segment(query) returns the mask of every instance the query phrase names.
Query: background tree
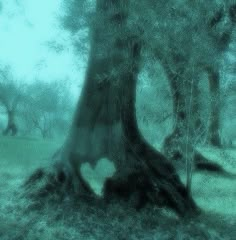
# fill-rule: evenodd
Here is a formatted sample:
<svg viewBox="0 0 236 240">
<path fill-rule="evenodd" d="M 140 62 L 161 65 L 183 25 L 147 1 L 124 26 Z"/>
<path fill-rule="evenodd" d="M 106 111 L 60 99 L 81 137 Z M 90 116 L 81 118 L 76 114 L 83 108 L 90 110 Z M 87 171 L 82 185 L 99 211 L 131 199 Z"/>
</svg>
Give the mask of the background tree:
<svg viewBox="0 0 236 240">
<path fill-rule="evenodd" d="M 235 107 L 236 105 L 236 80 L 235 76 L 236 72 L 236 56 L 235 51 L 236 50 L 235 33 L 234 35 L 233 41 L 230 46 L 230 47 L 225 55 L 224 61 L 223 64 L 223 69 L 221 73 L 222 76 L 221 81 L 221 88 L 222 86 L 221 95 L 221 129 L 220 133 L 223 146 L 224 147 L 231 147 L 235 146 L 236 142 L 234 141 L 236 140 L 235 131 L 232 131 L 232 129 L 235 129 L 236 123 L 236 119 L 235 115 L 236 111 Z"/>
<path fill-rule="evenodd" d="M 209 23 L 211 37 L 212 35 L 215 40 L 217 49 L 219 53 L 224 53 L 227 49 L 232 37 L 233 29 L 236 23 L 235 19 L 236 13 L 236 4 L 232 4 L 228 6 L 221 6 Z M 207 71 L 209 76 L 209 82 L 211 98 L 211 107 L 210 120 L 208 142 L 214 146 L 221 146 L 220 129 L 220 70 L 220 64 L 218 61 L 218 65 L 206 66 Z"/>
<path fill-rule="evenodd" d="M 72 115 L 71 110 L 72 100 L 68 99 L 68 95 L 70 95 L 70 91 L 68 82 L 64 81 L 48 81 L 48 82 L 37 80 L 36 82 L 28 85 L 27 88 L 27 98 L 24 103 L 21 109 L 21 117 L 22 121 L 26 126 L 25 132 L 36 134 L 38 131 L 43 138 L 50 138 L 57 134 L 61 135 L 66 134 L 66 129 L 69 127 L 70 115 Z"/>
<path fill-rule="evenodd" d="M 147 12 L 142 13 L 142 20 L 144 32 L 144 38 L 149 39 L 148 44 L 151 56 L 160 61 L 165 70 L 169 82 L 173 97 L 174 127 L 173 131 L 166 139 L 164 143 L 164 151 L 169 159 L 180 159 L 184 162 L 194 153 L 192 147 L 196 144 L 197 135 L 195 131 L 200 124 L 199 113 L 198 84 L 200 75 L 206 68 L 211 66 L 211 69 L 219 67 L 219 59 L 222 59 L 222 53 L 228 45 L 234 24 L 232 13 L 232 9 L 235 7 L 230 1 L 219 3 L 211 1 L 201 1 L 196 3 L 190 2 L 188 3 L 180 1 L 166 2 L 161 1 L 157 3 L 152 2 L 152 9 L 145 7 L 145 3 L 142 5 L 137 5 L 140 13 L 146 10 Z M 224 4 L 223 16 L 219 20 L 217 17 L 219 10 Z M 149 16 L 156 24 L 150 28 L 150 23 Z M 149 36 L 154 36 L 151 41 Z M 186 155 L 186 149 L 189 149 L 188 153 Z M 166 19 L 162 22 L 160 19 Z M 210 123 L 210 126 L 215 124 Z"/>
<path fill-rule="evenodd" d="M 7 125 L 3 133 L 5 135 L 11 134 L 13 136 L 17 134 L 18 130 L 17 124 L 16 121 L 16 117 L 19 104 L 23 103 L 24 95 L 24 84 L 19 83 L 15 80 L 10 68 L 6 67 L 1 69 L 0 74 L 0 103 L 5 109 L 7 116 L 8 120 L 7 121 Z"/>
</svg>

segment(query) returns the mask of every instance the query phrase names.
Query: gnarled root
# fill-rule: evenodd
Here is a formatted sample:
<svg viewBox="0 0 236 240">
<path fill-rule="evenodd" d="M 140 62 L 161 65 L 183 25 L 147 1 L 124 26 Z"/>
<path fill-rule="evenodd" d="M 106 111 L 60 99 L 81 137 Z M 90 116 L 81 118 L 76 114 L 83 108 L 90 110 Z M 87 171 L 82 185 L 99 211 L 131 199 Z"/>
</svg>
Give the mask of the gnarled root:
<svg viewBox="0 0 236 240">
<path fill-rule="evenodd" d="M 60 194 L 61 194 L 63 189 L 66 188 L 69 192 L 72 188 L 72 184 L 71 181 L 69 181 L 66 175 L 63 171 L 55 172 L 49 172 L 45 169 L 39 168 L 24 182 L 23 186 L 25 190 L 25 192 L 28 197 L 40 200 L 40 199 L 51 196 L 55 194 L 59 195 Z"/>
</svg>

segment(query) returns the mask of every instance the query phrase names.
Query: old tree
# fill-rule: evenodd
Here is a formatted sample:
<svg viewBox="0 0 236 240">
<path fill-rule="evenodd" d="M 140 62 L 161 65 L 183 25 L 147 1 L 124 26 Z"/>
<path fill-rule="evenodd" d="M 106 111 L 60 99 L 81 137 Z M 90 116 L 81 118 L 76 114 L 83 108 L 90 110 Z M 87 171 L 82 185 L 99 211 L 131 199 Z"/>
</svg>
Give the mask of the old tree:
<svg viewBox="0 0 236 240">
<path fill-rule="evenodd" d="M 16 121 L 16 117 L 19 106 L 20 105 L 22 104 L 24 97 L 24 88 L 23 84 L 19 84 L 18 82 L 14 80 L 14 78 L 11 73 L 9 66 L 5 66 L 7 67 L 1 67 L 0 72 L 0 106 L 2 106 L 5 108 L 5 112 L 7 116 L 7 125 L 1 134 L 6 135 L 10 135 L 14 136 L 16 135 L 18 131 L 18 127 Z"/>
<path fill-rule="evenodd" d="M 199 209 L 179 177 L 171 162 L 147 142 L 142 135 L 139 129 L 136 117 L 135 101 L 137 78 L 143 62 L 143 53 L 149 42 L 154 41 L 151 34 L 147 36 L 145 30 L 145 25 L 139 23 L 137 16 L 133 12 L 139 8 L 137 1 L 117 0 L 96 0 L 95 18 L 91 22 L 91 42 L 90 53 L 85 82 L 75 113 L 73 122 L 67 139 L 62 147 L 54 156 L 54 163 L 51 170 L 38 169 L 26 182 L 26 186 L 32 196 L 39 198 L 56 193 L 63 197 L 70 195 L 81 200 L 85 199 L 91 202 L 102 202 L 109 203 L 112 199 L 124 200 L 139 209 L 147 204 L 169 207 L 181 216 L 191 215 L 199 213 Z M 111 167 L 103 174 L 100 188 L 96 190 L 86 176 L 86 172 L 92 174 L 105 163 Z M 167 61 L 165 57 L 171 54 L 173 68 L 181 72 L 183 68 L 182 61 L 187 61 L 175 51 L 168 52 L 168 48 L 162 47 L 165 51 L 162 60 Z M 164 1 L 160 1 L 157 6 L 154 0 L 149 2 L 152 7 L 168 7 Z M 146 18 L 144 23 L 151 24 L 149 30 L 157 26 L 155 20 Z M 179 6 L 173 2 L 173 6 L 171 10 L 173 14 L 178 11 Z M 171 79 L 173 84 L 181 78 L 177 73 Z M 231 13 L 235 21 L 235 6 L 231 7 Z M 191 1 L 188 6 L 191 10 L 195 9 Z M 182 121 L 183 116 L 179 112 L 177 118 Z M 170 68 L 170 61 L 165 64 L 166 69 Z M 169 39 L 174 44 L 176 39 Z M 178 14 L 185 14 L 181 10 Z M 190 57 L 187 53 L 184 57 Z M 161 34 L 158 39 L 162 38 Z"/>
</svg>

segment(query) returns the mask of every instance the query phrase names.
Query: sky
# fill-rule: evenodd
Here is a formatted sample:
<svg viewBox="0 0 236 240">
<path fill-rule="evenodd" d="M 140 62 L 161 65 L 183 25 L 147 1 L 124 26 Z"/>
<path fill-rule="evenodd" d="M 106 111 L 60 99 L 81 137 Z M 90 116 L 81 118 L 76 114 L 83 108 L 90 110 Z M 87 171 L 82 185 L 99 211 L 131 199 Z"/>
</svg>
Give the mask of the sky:
<svg viewBox="0 0 236 240">
<path fill-rule="evenodd" d="M 17 80 L 29 82 L 37 80 L 43 80 L 47 81 L 54 80 L 63 80 L 68 79 L 73 85 L 72 90 L 76 96 L 78 89 L 74 86 L 80 86 L 84 79 L 84 74 L 86 66 L 86 62 L 74 54 L 70 33 L 61 28 L 61 23 L 59 17 L 63 12 L 62 3 L 69 0 L 0 0 L 0 65 L 10 65 L 12 69 L 13 73 Z"/>
<path fill-rule="evenodd" d="M 70 33 L 61 28 L 59 16 L 63 13 L 62 4 L 62 0 L 0 0 L 0 65 L 10 65 L 14 75 L 18 80 L 22 81 L 31 82 L 37 80 L 43 80 L 47 81 L 54 80 L 61 80 L 68 79 L 76 86 L 80 85 L 84 77 L 84 64 L 74 53 L 70 36 Z"/>
</svg>

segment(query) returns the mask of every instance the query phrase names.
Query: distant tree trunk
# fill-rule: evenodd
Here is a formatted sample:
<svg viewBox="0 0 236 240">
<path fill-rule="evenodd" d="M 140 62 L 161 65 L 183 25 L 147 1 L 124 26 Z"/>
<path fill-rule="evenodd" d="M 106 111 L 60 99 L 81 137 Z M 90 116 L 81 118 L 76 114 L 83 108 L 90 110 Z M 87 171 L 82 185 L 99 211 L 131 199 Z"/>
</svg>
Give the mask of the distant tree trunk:
<svg viewBox="0 0 236 240">
<path fill-rule="evenodd" d="M 184 61 L 176 61 L 175 71 L 172 70 L 173 66 L 170 66 L 163 61 L 163 65 L 167 75 L 172 93 L 173 99 L 174 127 L 172 133 L 167 136 L 163 144 L 163 152 L 166 157 L 171 160 L 178 169 L 186 168 L 187 171 L 188 191 L 190 191 L 191 177 L 193 169 L 202 170 L 219 173 L 228 177 L 232 177 L 234 174 L 229 173 L 218 164 L 213 162 L 206 158 L 199 152 L 195 149 L 198 141 L 198 132 L 197 130 L 199 118 L 199 99 L 196 98 L 200 96 L 196 91 L 198 83 L 197 74 L 189 73 L 188 69 L 184 69 Z M 196 79 L 192 78 L 196 75 Z"/>
<path fill-rule="evenodd" d="M 211 68 L 207 69 L 209 81 L 210 102 L 210 117 L 208 133 L 208 143 L 213 146 L 220 147 L 222 146 L 221 142 L 220 133 L 220 114 L 221 110 L 220 109 L 220 80 L 219 71 L 216 71 Z"/>
<path fill-rule="evenodd" d="M 168 64 L 164 65 L 169 82 L 172 94 L 173 101 L 174 127 L 172 133 L 166 137 L 164 141 L 163 148 L 164 153 L 167 158 L 173 161 L 178 165 L 180 164 L 182 167 L 186 160 L 186 153 L 188 156 L 187 150 L 191 150 L 186 146 L 193 145 L 195 138 L 195 132 L 196 126 L 198 119 L 198 115 L 199 111 L 196 99 L 196 95 L 195 90 L 197 87 L 198 79 L 191 79 L 191 75 L 188 75 L 183 67 L 181 67 L 176 71 L 172 71 Z"/>
<path fill-rule="evenodd" d="M 201 91 L 199 87 L 199 81 L 198 76 L 196 80 L 195 78 L 196 83 L 193 87 L 193 101 L 192 105 L 193 111 L 193 116 L 194 124 L 193 122 L 194 132 L 194 140 L 196 144 L 202 144 L 206 142 L 206 125 L 203 120 L 202 115 L 201 96 Z"/>
<path fill-rule="evenodd" d="M 220 66 L 219 64 L 215 69 L 215 66 L 204 66 L 204 70 L 206 70 L 208 74 L 209 81 L 210 101 L 210 118 L 208 132 L 208 143 L 214 146 L 218 147 L 222 146 L 220 135 L 220 110 L 221 112 L 220 105 L 220 76 L 219 72 Z M 223 32 L 219 32 L 216 36 L 215 33 L 215 27 L 221 22 L 223 17 L 228 12 L 224 12 L 223 8 L 218 12 L 215 15 L 212 19 L 209 25 L 210 35 L 211 33 L 219 53 L 219 56 L 227 50 L 231 41 L 236 22 L 236 4 L 229 5 L 228 14 L 228 18 L 226 18 L 224 24 L 228 25 Z M 226 21 L 227 19 L 231 21 L 228 22 Z"/>
<path fill-rule="evenodd" d="M 232 176 L 232 174 L 228 173 L 219 165 L 208 160 L 195 150 L 196 136 L 196 128 L 199 123 L 197 115 L 199 110 L 199 106 L 196 100 L 198 95 L 196 90 L 197 84 L 196 78 L 191 81 L 188 76 L 196 77 L 198 74 L 193 72 L 189 75 L 186 71 L 191 71 L 191 67 L 187 68 L 188 60 L 191 56 L 186 57 L 186 53 L 184 54 L 177 49 L 173 49 L 171 58 L 166 61 L 159 50 L 157 54 L 164 67 L 169 80 L 173 98 L 175 124 L 173 132 L 165 139 L 163 146 L 163 150 L 169 159 L 181 161 L 187 163 L 191 160 L 188 159 L 187 152 L 191 156 L 194 166 L 198 169 L 218 172 L 228 176 Z M 212 44 L 215 44 L 215 51 L 218 51 L 219 55 L 225 51 L 230 43 L 233 30 L 235 25 L 236 5 L 234 4 L 229 7 L 228 12 L 225 12 L 223 8 L 218 13 L 218 10 L 208 24 L 208 35 L 212 40 Z M 216 71 L 211 67 L 206 66 L 206 63 L 199 62 L 195 67 L 195 71 L 208 70 L 211 100 L 211 107 L 209 131 L 208 141 L 212 144 L 217 146 L 221 146 L 219 134 L 220 121 L 219 88 L 219 70 Z M 228 25 L 224 30 L 215 34 L 216 26 L 221 23 L 223 16 L 225 21 L 224 24 Z M 191 94 L 189 93 L 189 89 L 191 89 Z M 196 98 L 194 102 L 192 98 Z M 197 70 L 197 66 L 200 68 Z"/>
<path fill-rule="evenodd" d="M 7 110 L 8 116 L 8 121 L 6 129 L 3 131 L 3 135 L 7 135 L 11 134 L 11 136 L 15 136 L 16 135 L 18 131 L 17 127 L 15 123 L 14 114 L 15 114 L 13 110 Z"/>
<path fill-rule="evenodd" d="M 94 190 L 83 174 L 83 169 L 86 165 L 90 172 L 97 168 L 100 160 L 105 158 L 114 165 L 114 172 L 104 180 L 102 195 L 102 199 L 108 202 L 112 199 L 122 199 L 131 203 L 137 209 L 143 207 L 148 203 L 171 207 L 181 216 L 185 216 L 191 213 L 197 213 L 198 209 L 192 198 L 188 194 L 176 173 L 175 169 L 167 159 L 148 144 L 141 135 L 137 125 L 135 102 L 137 75 L 139 71 L 141 44 L 138 36 L 133 36 L 127 33 L 126 22 L 128 11 L 128 0 L 98 0 L 97 5 L 97 12 L 96 25 L 94 32 L 86 80 L 79 103 L 76 109 L 74 120 L 69 136 L 63 148 L 54 158 L 60 161 L 56 166 L 56 176 L 51 176 L 45 187 L 36 193 L 37 197 L 51 194 L 64 184 L 72 184 L 74 190 L 81 199 L 85 196 L 97 198 Z M 38 171 L 27 181 L 26 186 L 34 184 L 44 175 L 42 171 Z"/>
</svg>

